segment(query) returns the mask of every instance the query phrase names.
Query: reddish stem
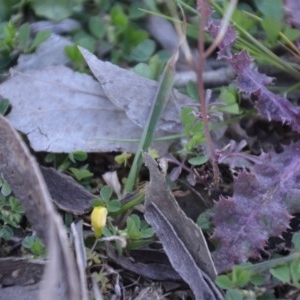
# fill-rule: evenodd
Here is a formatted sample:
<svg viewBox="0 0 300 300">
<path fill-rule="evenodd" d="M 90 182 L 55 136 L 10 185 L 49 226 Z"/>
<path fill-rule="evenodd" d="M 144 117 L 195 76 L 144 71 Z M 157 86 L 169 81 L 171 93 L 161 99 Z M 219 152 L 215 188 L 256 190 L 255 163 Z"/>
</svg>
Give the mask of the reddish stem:
<svg viewBox="0 0 300 300">
<path fill-rule="evenodd" d="M 207 13 L 203 10 L 209 9 L 208 4 L 205 0 L 198 0 L 198 7 L 201 7 L 201 11 L 202 10 L 200 23 L 198 43 L 199 59 L 198 63 L 196 67 L 197 77 L 198 90 L 200 102 L 200 108 L 203 124 L 203 129 L 206 139 L 208 155 L 211 162 L 213 168 L 214 180 L 214 184 L 218 187 L 220 179 L 220 174 L 216 158 L 214 146 L 210 132 L 209 125 L 207 106 L 205 94 L 203 75 L 203 71 L 205 62 L 205 47 L 204 49 L 205 41 L 205 28 L 207 20 L 206 19 Z"/>
</svg>

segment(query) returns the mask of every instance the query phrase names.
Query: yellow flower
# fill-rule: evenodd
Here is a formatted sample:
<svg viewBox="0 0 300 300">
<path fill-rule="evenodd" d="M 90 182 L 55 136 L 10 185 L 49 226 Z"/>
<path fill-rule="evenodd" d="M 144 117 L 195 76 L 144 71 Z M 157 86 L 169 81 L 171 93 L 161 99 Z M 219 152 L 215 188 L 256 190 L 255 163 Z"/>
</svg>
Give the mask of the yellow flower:
<svg viewBox="0 0 300 300">
<path fill-rule="evenodd" d="M 96 208 L 95 206 L 91 214 L 91 223 L 94 230 L 94 233 L 96 237 L 97 238 L 101 237 L 103 228 L 106 224 L 106 221 L 108 212 L 106 208 L 102 206 L 97 206 Z"/>
</svg>

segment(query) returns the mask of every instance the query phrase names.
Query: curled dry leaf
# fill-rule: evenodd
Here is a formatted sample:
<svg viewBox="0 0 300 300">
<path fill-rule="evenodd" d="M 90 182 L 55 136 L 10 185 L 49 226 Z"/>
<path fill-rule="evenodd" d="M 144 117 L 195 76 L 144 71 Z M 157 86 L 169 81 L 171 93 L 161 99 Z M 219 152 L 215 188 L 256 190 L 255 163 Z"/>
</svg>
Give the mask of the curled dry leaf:
<svg viewBox="0 0 300 300">
<path fill-rule="evenodd" d="M 43 287 L 40 292 L 40 299 L 85 299 L 80 288 L 86 284 L 81 284 L 73 255 L 72 254 L 65 229 L 61 219 L 54 209 L 51 199 L 42 175 L 37 164 L 24 143 L 4 117 L 0 116 L 0 172 L 11 187 L 16 197 L 18 198 L 25 209 L 26 215 L 37 235 L 42 238 L 47 247 L 47 252 L 49 259 L 47 263 L 44 275 Z"/>
<path fill-rule="evenodd" d="M 164 176 L 158 169 L 156 163 L 149 154 L 145 153 L 144 160 L 150 172 L 150 183 L 146 191 L 146 207 L 145 218 L 153 228 L 158 236 L 173 267 L 190 287 L 195 295 L 196 299 L 223 299 L 223 297 L 212 281 L 217 274 L 209 251 L 204 237 L 201 230 L 192 220 L 188 218 L 180 208 L 169 190 L 168 190 Z"/>
</svg>

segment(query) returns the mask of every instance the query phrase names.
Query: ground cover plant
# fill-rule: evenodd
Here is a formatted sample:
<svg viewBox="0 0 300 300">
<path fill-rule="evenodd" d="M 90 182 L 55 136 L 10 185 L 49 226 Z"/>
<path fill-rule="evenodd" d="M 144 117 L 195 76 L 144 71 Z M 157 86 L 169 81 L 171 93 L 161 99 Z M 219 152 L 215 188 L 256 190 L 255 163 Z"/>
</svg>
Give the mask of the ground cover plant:
<svg viewBox="0 0 300 300">
<path fill-rule="evenodd" d="M 254 1 L 99 1 L 0 1 L 0 97 L 0 138 L 0 192 L 1 292 L 7 299 L 19 291 L 13 287 L 32 283 L 43 298 L 82 299 L 94 298 L 153 299 L 298 299 L 300 274 L 299 253 L 299 113 L 299 4 L 294 0 Z M 33 271 L 16 273 L 21 265 Z M 64 292 L 57 289 L 62 283 Z M 36 258 L 48 257 L 42 262 Z"/>
</svg>

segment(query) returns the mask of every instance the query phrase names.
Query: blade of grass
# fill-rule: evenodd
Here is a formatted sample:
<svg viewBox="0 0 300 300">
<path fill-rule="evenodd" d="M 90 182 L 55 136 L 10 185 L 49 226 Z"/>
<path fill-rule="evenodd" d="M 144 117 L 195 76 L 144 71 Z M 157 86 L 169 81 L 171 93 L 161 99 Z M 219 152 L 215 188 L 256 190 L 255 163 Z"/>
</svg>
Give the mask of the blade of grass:
<svg viewBox="0 0 300 300">
<path fill-rule="evenodd" d="M 130 170 L 129 175 L 124 188 L 124 193 L 128 193 L 132 191 L 135 185 L 137 178 L 139 172 L 142 165 L 142 152 L 148 150 L 153 140 L 155 130 L 158 122 L 171 94 L 174 82 L 174 67 L 178 58 L 178 48 L 172 56 L 167 63 L 161 76 L 151 109 L 147 122 L 144 128 L 143 133 L 138 146 L 134 159 L 133 163 Z"/>
</svg>

